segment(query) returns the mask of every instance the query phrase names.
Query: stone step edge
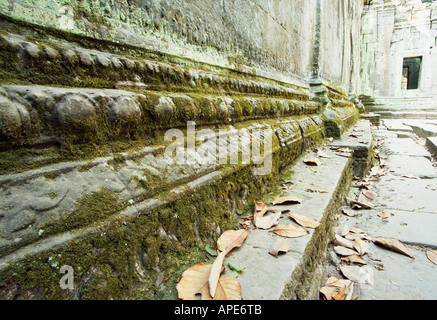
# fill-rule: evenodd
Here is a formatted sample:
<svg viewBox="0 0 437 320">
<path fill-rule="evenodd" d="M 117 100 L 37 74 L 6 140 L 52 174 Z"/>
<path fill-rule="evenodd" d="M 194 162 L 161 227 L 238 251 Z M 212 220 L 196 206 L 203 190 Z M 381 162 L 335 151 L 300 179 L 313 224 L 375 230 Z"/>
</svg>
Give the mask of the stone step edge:
<svg viewBox="0 0 437 320">
<path fill-rule="evenodd" d="M 74 240 L 84 238 L 102 232 L 112 224 L 117 222 L 120 223 L 136 217 L 142 214 L 166 205 L 176 200 L 185 194 L 225 178 L 235 172 L 249 166 L 256 166 L 256 164 L 250 164 L 248 165 L 230 166 L 208 173 L 184 183 L 178 184 L 173 188 L 167 191 L 163 191 L 155 196 L 130 205 L 103 221 L 96 222 L 90 225 L 77 229 L 66 231 L 56 235 L 51 236 L 23 246 L 1 258 L 0 259 L 0 271 L 12 263 L 20 260 L 29 255 L 35 255 L 50 249 L 55 248 Z M 30 173 L 20 174 L 3 177 L 3 183 L 12 182 L 16 182 L 16 177 L 25 182 L 26 177 L 44 175 L 44 168 Z M 51 166 L 51 169 L 59 173 L 59 170 L 71 170 L 87 163 L 62 163 L 58 165 Z M 264 159 L 271 156 L 281 151 L 286 146 L 277 146 L 271 152 L 257 161 L 262 164 Z M 144 150 L 137 152 L 138 155 L 147 154 L 154 150 L 147 146 Z M 304 137 L 309 137 L 315 135 L 319 135 L 322 128 L 318 128 L 318 130 Z M 94 161 L 97 163 L 105 162 L 108 158 L 101 158 Z M 291 145 L 300 139 L 295 139 L 291 141 L 286 141 L 286 145 Z M 133 157 L 131 153 L 130 157 Z"/>
<path fill-rule="evenodd" d="M 297 255 L 297 262 L 290 257 L 288 269 L 285 265 L 278 271 L 279 260 L 273 260 L 268 251 L 270 244 L 265 245 L 265 238 L 259 241 L 250 237 L 265 236 L 270 231 L 257 229 L 249 231 L 249 235 L 242 247 L 234 250 L 233 255 L 227 258 L 243 270 L 239 277 L 242 288 L 243 299 L 248 300 L 318 299 L 320 285 L 324 275 L 324 266 L 326 262 L 326 249 L 329 244 L 333 218 L 343 204 L 348 194 L 353 176 L 354 162 L 358 159 L 339 157 L 340 166 L 336 167 L 336 179 L 331 179 L 330 183 L 334 186 L 331 193 L 326 195 L 317 213 L 313 212 L 307 214 L 299 212 L 297 207 L 293 205 L 283 206 L 274 206 L 275 208 L 288 209 L 293 212 L 305 215 L 320 221 L 320 226 L 314 230 L 306 228 L 311 234 L 309 239 L 300 238 L 287 240 L 289 244 L 295 240 L 300 243 L 294 247 L 290 244 L 290 250 L 286 256 L 280 256 L 274 259 L 280 259 L 292 254 Z M 272 278 L 278 272 L 286 272 L 287 277 L 282 276 L 282 281 L 278 282 L 282 290 L 269 290 L 264 287 L 274 284 L 274 280 L 270 279 L 269 283 L 263 283 L 258 286 L 252 284 L 250 280 L 243 278 L 255 273 L 257 269 L 262 268 L 262 264 L 250 265 L 250 261 L 257 260 L 247 253 L 252 251 L 261 261 L 269 259 L 278 262 L 271 265 L 270 271 Z M 301 179 L 308 180 L 312 178 L 305 173 L 292 174 L 293 181 Z M 291 219 L 287 217 L 288 213 L 282 215 L 283 224 L 294 224 Z M 299 166 L 302 173 L 302 161 L 296 161 L 292 166 L 293 169 Z M 316 188 L 320 178 L 314 177 L 310 184 L 314 183 Z M 231 274 L 230 269 L 226 268 L 224 273 Z M 311 151 L 306 151 L 306 156 L 311 155 Z M 329 148 L 329 143 L 321 146 Z M 286 193 L 293 194 L 294 189 Z M 320 159 L 327 162 L 331 159 Z M 351 133 L 352 127 L 346 134 Z M 304 155 L 298 159 L 303 160 Z M 301 244 L 307 240 L 306 245 Z M 320 167 L 314 167 L 316 171 Z M 275 235 L 275 239 L 281 238 Z"/>
</svg>

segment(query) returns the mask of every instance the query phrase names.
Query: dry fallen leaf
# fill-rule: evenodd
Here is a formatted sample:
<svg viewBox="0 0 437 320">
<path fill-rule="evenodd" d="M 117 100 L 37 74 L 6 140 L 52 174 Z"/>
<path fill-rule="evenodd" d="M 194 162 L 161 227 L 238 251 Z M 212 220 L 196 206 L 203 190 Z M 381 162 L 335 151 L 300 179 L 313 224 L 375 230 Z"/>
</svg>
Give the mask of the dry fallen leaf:
<svg viewBox="0 0 437 320">
<path fill-rule="evenodd" d="M 348 226 L 344 224 L 342 225 L 334 228 L 334 232 L 339 235 L 344 237 L 345 236 L 346 236 L 349 232 L 350 231 Z"/>
<path fill-rule="evenodd" d="M 326 300 L 349 300 L 352 298 L 353 288 L 353 282 L 349 280 L 345 279 L 339 279 L 331 275 L 328 279 L 324 287 L 321 288 L 320 291 Z"/>
<path fill-rule="evenodd" d="M 287 242 L 284 238 L 279 238 L 281 239 L 277 239 L 272 245 L 269 251 L 270 254 L 276 257 L 278 256 L 279 252 L 284 252 L 284 253 L 288 252 L 290 248 Z"/>
<path fill-rule="evenodd" d="M 208 264 L 196 264 L 184 272 L 180 281 L 176 287 L 179 299 L 188 300 L 197 300 L 196 295 L 200 295 L 202 300 L 213 300 L 209 292 L 209 288 L 208 279 L 211 271 L 212 265 Z M 222 275 L 218 282 L 216 293 L 214 300 L 241 300 L 241 287 L 237 279 L 228 275 Z"/>
<path fill-rule="evenodd" d="M 343 257 L 340 259 L 343 261 L 351 263 L 356 263 L 365 265 L 368 263 L 360 257 L 361 256 L 354 254 L 356 255 L 354 255 Z"/>
<path fill-rule="evenodd" d="M 338 289 L 334 287 L 330 287 L 326 286 L 320 289 L 320 294 L 321 292 L 325 300 L 333 300 L 332 298 L 332 294 L 337 291 L 338 291 Z"/>
<path fill-rule="evenodd" d="M 217 242 L 217 246 L 221 252 L 219 253 L 212 266 L 210 274 L 208 279 L 209 285 L 210 295 L 215 298 L 215 295 L 218 281 L 219 281 L 221 271 L 224 258 L 233 248 L 241 246 L 248 235 L 247 231 L 243 229 L 239 230 L 231 230 L 227 231 L 222 234 Z"/>
<path fill-rule="evenodd" d="M 352 208 L 343 207 L 341 210 L 343 214 L 348 215 L 346 216 L 352 217 L 356 216 L 357 212 L 351 209 Z"/>
<path fill-rule="evenodd" d="M 362 284 L 368 284 L 372 285 L 373 283 L 370 266 L 366 266 L 362 267 L 358 266 L 354 266 L 340 265 L 339 269 L 346 278 L 354 282 Z"/>
<path fill-rule="evenodd" d="M 276 198 L 273 202 L 273 205 L 282 204 L 301 204 L 302 202 L 302 200 L 301 199 L 294 196 L 283 196 L 285 197 L 280 197 Z"/>
<path fill-rule="evenodd" d="M 368 190 L 372 189 L 371 183 L 369 182 L 359 182 L 353 185 L 352 186 L 352 187 L 357 188 L 366 188 Z"/>
<path fill-rule="evenodd" d="M 320 224 L 317 220 L 309 218 L 305 216 L 298 214 L 294 214 L 292 213 L 288 215 L 291 218 L 295 221 L 300 225 L 304 227 L 306 227 L 316 229 Z"/>
<path fill-rule="evenodd" d="M 363 230 L 355 227 L 351 227 L 353 228 L 350 228 L 350 232 L 358 234 L 364 234 L 367 232 Z"/>
<path fill-rule="evenodd" d="M 378 216 L 382 218 L 383 219 L 387 219 L 391 217 L 392 215 L 390 213 L 383 211 L 385 212 L 378 213 Z"/>
<path fill-rule="evenodd" d="M 353 243 L 353 246 L 354 248 L 359 254 L 361 256 L 368 252 L 369 248 L 369 244 L 365 241 L 360 239 L 355 239 Z"/>
<path fill-rule="evenodd" d="M 377 198 L 377 194 L 375 192 L 369 191 L 365 191 L 367 192 L 363 193 L 366 198 L 370 200 L 373 200 Z"/>
<path fill-rule="evenodd" d="M 295 238 L 304 236 L 308 233 L 306 229 L 302 227 L 291 225 L 293 224 L 288 224 L 284 225 L 280 225 L 276 226 L 273 232 L 278 235 L 285 237 L 291 238 Z"/>
<path fill-rule="evenodd" d="M 267 215 L 268 216 L 258 217 L 254 222 L 254 223 L 257 228 L 264 229 L 268 229 L 275 225 L 277 225 L 279 220 L 281 216 L 281 212 L 279 211 L 278 211 L 273 214 Z"/>
<path fill-rule="evenodd" d="M 264 202 L 260 201 L 255 203 L 254 214 L 254 221 L 258 218 L 263 216 L 269 209 L 265 204 Z"/>
<path fill-rule="evenodd" d="M 242 298 L 242 292 L 240 284 L 236 278 L 232 276 L 228 275 L 222 275 L 219 279 L 216 292 L 214 299 L 215 300 L 241 300 Z"/>
<path fill-rule="evenodd" d="M 345 247 L 341 246 L 335 246 L 334 249 L 335 253 L 336 253 L 341 256 L 346 256 L 357 255 L 357 252 L 355 250 L 349 249 Z"/>
<path fill-rule="evenodd" d="M 217 240 L 219 250 L 223 252 L 229 253 L 233 248 L 241 246 L 248 235 L 249 233 L 245 230 L 242 229 L 238 230 L 229 230 L 224 232 L 220 237 L 218 241 Z"/>
<path fill-rule="evenodd" d="M 337 234 L 335 234 L 335 239 L 338 244 L 342 246 L 350 249 L 354 249 L 353 245 L 353 241 L 348 240 L 344 238 Z"/>
<path fill-rule="evenodd" d="M 403 254 L 409 257 L 413 258 L 413 257 L 405 246 L 402 242 L 396 239 L 390 238 L 386 238 L 378 237 L 373 239 L 374 243 L 382 246 L 393 251 Z"/>
<path fill-rule="evenodd" d="M 348 198 L 348 202 L 349 201 L 351 205 L 357 205 L 365 209 L 373 209 L 374 207 L 374 205 L 370 203 L 362 201 L 354 200 L 350 198 Z"/>
<path fill-rule="evenodd" d="M 436 186 L 429 184 L 431 185 L 427 185 L 426 188 L 426 189 L 435 191 L 436 190 Z"/>
<path fill-rule="evenodd" d="M 321 165 L 321 161 L 317 158 L 306 158 L 305 160 L 304 158 L 304 163 L 310 166 L 319 166 Z"/>
<path fill-rule="evenodd" d="M 332 299 L 335 300 L 346 300 L 346 293 L 345 293 L 341 291 L 334 291 L 332 294 Z"/>
<path fill-rule="evenodd" d="M 357 239 L 362 239 L 372 241 L 372 238 L 365 233 L 353 233 L 351 232 L 344 237 L 348 240 L 349 240 L 353 241 Z"/>
<path fill-rule="evenodd" d="M 437 265 L 437 250 L 427 250 L 426 254 L 427 254 L 428 259 L 432 262 Z"/>
</svg>

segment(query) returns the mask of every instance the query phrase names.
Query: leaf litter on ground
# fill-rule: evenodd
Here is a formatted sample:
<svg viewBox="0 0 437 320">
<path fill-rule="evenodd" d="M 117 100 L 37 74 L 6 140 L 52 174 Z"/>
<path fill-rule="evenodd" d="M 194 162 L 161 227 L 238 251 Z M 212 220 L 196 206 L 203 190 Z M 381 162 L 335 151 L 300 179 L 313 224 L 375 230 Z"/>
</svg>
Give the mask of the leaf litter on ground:
<svg viewBox="0 0 437 320">
<path fill-rule="evenodd" d="M 222 268 L 223 262 L 225 257 L 233 248 L 241 246 L 248 235 L 247 231 L 243 229 L 238 230 L 228 230 L 222 234 L 217 242 L 217 248 L 221 251 L 216 258 L 211 268 L 208 280 L 209 286 L 210 296 L 215 298 L 216 289 L 219 281 L 220 275 L 223 269 Z"/>
</svg>

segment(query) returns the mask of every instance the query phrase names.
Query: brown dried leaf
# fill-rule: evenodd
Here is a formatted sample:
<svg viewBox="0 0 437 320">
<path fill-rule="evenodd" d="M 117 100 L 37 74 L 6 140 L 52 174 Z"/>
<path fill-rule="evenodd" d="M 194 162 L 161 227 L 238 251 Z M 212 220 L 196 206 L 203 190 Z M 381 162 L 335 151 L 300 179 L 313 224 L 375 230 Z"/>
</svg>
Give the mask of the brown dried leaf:
<svg viewBox="0 0 437 320">
<path fill-rule="evenodd" d="M 212 297 L 209 296 L 209 290 L 205 292 L 204 290 L 208 285 L 208 277 L 209 277 L 212 265 L 208 264 L 196 264 L 184 272 L 180 281 L 176 287 L 178 294 L 178 298 L 185 300 L 196 300 L 196 294 L 201 294 L 201 300 L 208 300 Z"/>
<path fill-rule="evenodd" d="M 219 281 L 217 287 L 216 294 L 214 298 L 214 300 L 241 300 L 242 298 L 242 292 L 240 284 L 236 278 L 232 276 L 228 275 L 222 275 L 219 279 Z"/>
<path fill-rule="evenodd" d="M 374 205 L 370 203 L 362 201 L 354 200 L 350 198 L 348 198 L 348 202 L 349 201 L 351 205 L 357 205 L 365 209 L 373 209 L 374 207 Z"/>
<path fill-rule="evenodd" d="M 351 227 L 353 228 L 350 228 L 350 232 L 358 234 L 364 234 L 367 232 L 363 230 L 355 227 Z"/>
<path fill-rule="evenodd" d="M 378 216 L 382 218 L 382 219 L 386 219 L 391 217 L 392 215 L 390 213 L 383 211 L 385 212 L 378 213 Z"/>
<path fill-rule="evenodd" d="M 330 287 L 326 286 L 320 289 L 320 294 L 321 292 L 325 300 L 333 300 L 332 298 L 332 294 L 337 291 L 338 291 L 338 289 L 334 287 Z"/>
<path fill-rule="evenodd" d="M 212 265 L 208 264 L 196 264 L 184 272 L 180 281 L 176 287 L 179 299 L 188 300 L 197 300 L 196 294 L 200 294 L 202 300 L 213 300 L 209 292 L 209 288 L 208 279 L 211 271 Z M 222 275 L 218 282 L 216 293 L 214 300 L 241 300 L 241 287 L 237 279 L 228 275 Z"/>
<path fill-rule="evenodd" d="M 212 266 L 210 274 L 208 280 L 209 284 L 210 294 L 213 297 L 215 297 L 216 290 L 222 268 L 224 258 L 233 248 L 241 246 L 248 235 L 247 231 L 243 229 L 238 230 L 229 230 L 223 233 L 220 237 L 217 243 L 218 247 L 221 252 L 216 258 Z"/>
<path fill-rule="evenodd" d="M 335 234 L 335 239 L 338 244 L 342 246 L 350 249 L 354 249 L 353 245 L 353 241 L 348 240 L 344 238 L 337 234 Z"/>
<path fill-rule="evenodd" d="M 346 216 L 352 217 L 356 216 L 357 213 L 353 210 L 351 208 L 343 207 L 341 210 L 343 214 L 348 215 Z"/>
<path fill-rule="evenodd" d="M 349 233 L 350 230 L 349 227 L 345 224 L 342 225 L 338 227 L 335 227 L 334 230 L 335 234 L 337 234 L 344 237 L 345 236 Z"/>
<path fill-rule="evenodd" d="M 355 250 L 349 249 L 345 247 L 341 246 L 335 246 L 334 249 L 335 253 L 336 253 L 341 256 L 348 256 L 355 255 L 358 253 Z"/>
<path fill-rule="evenodd" d="M 264 202 L 260 201 L 255 203 L 254 214 L 254 221 L 258 218 L 263 216 L 269 209 L 265 204 Z"/>
<path fill-rule="evenodd" d="M 365 233 L 359 234 L 361 233 L 350 233 L 345 236 L 345 237 L 348 241 L 349 240 L 353 241 L 357 239 L 362 239 L 372 241 L 372 238 Z"/>
<path fill-rule="evenodd" d="M 371 285 L 373 281 L 369 269 L 370 271 L 369 266 L 359 267 L 361 266 L 354 266 L 340 265 L 339 269 L 346 278 L 354 282 L 356 282 L 362 284 L 369 284 Z"/>
<path fill-rule="evenodd" d="M 429 260 L 435 264 L 437 265 L 437 250 L 427 250 L 426 254 Z"/>
<path fill-rule="evenodd" d="M 229 253 L 233 248 L 241 246 L 248 235 L 249 233 L 245 230 L 242 229 L 238 230 L 229 230 L 224 232 L 220 237 L 218 241 L 219 242 L 220 242 L 219 250 L 225 252 L 225 255 Z"/>
<path fill-rule="evenodd" d="M 353 243 L 353 246 L 354 248 L 359 254 L 361 256 L 368 252 L 369 248 L 369 244 L 365 241 L 360 239 L 355 239 Z"/>
<path fill-rule="evenodd" d="M 359 182 L 353 185 L 352 186 L 352 187 L 357 188 L 366 188 L 368 190 L 372 189 L 372 186 L 370 182 Z"/>
<path fill-rule="evenodd" d="M 346 300 L 346 294 L 344 292 L 340 291 L 336 291 L 332 293 L 332 299 L 335 300 Z"/>
<path fill-rule="evenodd" d="M 317 158 L 306 158 L 305 160 L 304 158 L 304 163 L 310 166 L 319 166 L 321 165 L 321 161 Z"/>
<path fill-rule="evenodd" d="M 273 232 L 278 235 L 285 237 L 291 238 L 295 238 L 304 236 L 308 233 L 306 229 L 302 227 L 295 226 L 291 224 L 288 224 L 284 225 L 280 225 L 276 226 Z"/>
<path fill-rule="evenodd" d="M 219 253 L 214 262 L 212 265 L 209 275 L 208 281 L 209 287 L 209 293 L 211 297 L 215 297 L 216 290 L 220 275 L 224 268 L 223 267 L 223 262 L 226 255 L 226 251 L 223 251 Z"/>
<path fill-rule="evenodd" d="M 344 297 L 345 300 L 349 300 L 352 298 L 353 288 L 353 282 L 349 280 L 345 279 L 340 279 L 333 277 L 329 277 L 324 287 L 321 288 L 320 291 L 326 300 L 335 300 Z"/>
<path fill-rule="evenodd" d="M 306 227 L 316 229 L 320 224 L 317 220 L 309 218 L 305 216 L 298 214 L 294 214 L 292 213 L 288 215 L 291 218 L 295 221 L 300 225 L 304 227 Z"/>
<path fill-rule="evenodd" d="M 290 249 L 290 248 L 287 242 L 284 238 L 279 238 L 281 239 L 277 239 L 272 245 L 269 251 L 270 254 L 276 257 L 278 256 L 279 252 L 283 252 L 285 253 L 289 251 Z"/>
<path fill-rule="evenodd" d="M 373 200 L 377 198 L 377 194 L 374 192 L 370 191 L 366 191 L 364 194 L 365 197 L 370 200 Z"/>
<path fill-rule="evenodd" d="M 396 239 L 390 238 L 386 238 L 378 237 L 373 239 L 374 243 L 382 246 L 393 251 L 403 254 L 411 258 L 413 258 L 413 257 L 405 246 L 402 242 Z"/>
<path fill-rule="evenodd" d="M 276 198 L 273 202 L 273 205 L 282 204 L 301 204 L 302 202 L 302 200 L 301 199 L 294 196 L 283 196 L 285 197 L 280 197 Z"/>
<path fill-rule="evenodd" d="M 281 216 L 281 212 L 279 211 L 278 211 L 273 214 L 257 218 L 254 222 L 254 223 L 257 228 L 264 229 L 268 229 L 275 225 L 277 225 L 279 220 Z"/>
<path fill-rule="evenodd" d="M 355 254 L 356 255 L 354 255 L 343 257 L 340 259 L 343 261 L 351 263 L 356 263 L 365 265 L 368 263 L 359 256 Z"/>
</svg>

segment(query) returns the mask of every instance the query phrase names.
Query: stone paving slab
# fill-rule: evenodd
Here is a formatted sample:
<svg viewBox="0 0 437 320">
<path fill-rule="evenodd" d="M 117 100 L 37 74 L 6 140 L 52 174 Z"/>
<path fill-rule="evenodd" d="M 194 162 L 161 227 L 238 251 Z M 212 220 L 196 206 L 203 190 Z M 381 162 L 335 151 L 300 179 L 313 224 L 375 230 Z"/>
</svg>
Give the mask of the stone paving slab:
<svg viewBox="0 0 437 320">
<path fill-rule="evenodd" d="M 413 132 L 413 129 L 409 126 L 404 124 L 404 121 L 399 119 L 385 119 L 381 121 L 387 128 L 389 130 L 396 131 L 400 131 Z"/>
<path fill-rule="evenodd" d="M 406 125 L 412 128 L 415 133 L 423 137 L 433 137 L 437 136 L 437 126 L 434 124 L 429 122 L 418 120 L 406 120 L 408 121 L 403 121 L 404 125 Z M 432 120 L 427 120 L 430 121 Z"/>
<path fill-rule="evenodd" d="M 387 157 L 387 162 L 390 163 L 388 170 L 394 174 L 400 176 L 412 176 L 422 178 L 437 178 L 437 168 L 433 167 L 432 162 L 428 158 L 422 157 L 410 157 L 412 156 L 394 154 Z"/>
<path fill-rule="evenodd" d="M 370 244 L 369 252 L 371 252 L 374 264 L 382 264 L 384 269 L 380 271 L 373 267 L 373 285 L 367 287 L 362 289 L 358 288 L 359 300 L 433 300 L 437 299 L 437 292 L 435 286 L 435 279 L 437 279 L 437 266 L 431 263 L 426 256 L 425 249 L 418 247 L 406 245 L 409 251 L 414 257 L 414 259 L 380 248 L 374 244 Z"/>
<path fill-rule="evenodd" d="M 389 238 L 395 238 L 407 244 L 421 245 L 431 247 L 437 247 L 436 227 L 437 225 L 437 212 L 430 213 L 418 211 L 412 211 L 387 209 L 378 207 L 379 210 L 369 210 L 361 214 L 357 219 L 357 223 L 362 229 L 367 231 L 370 236 L 375 237 L 381 236 Z M 387 219 L 383 219 L 376 214 L 383 211 L 385 211 L 393 215 Z"/>
<path fill-rule="evenodd" d="M 381 148 L 381 150 L 388 155 L 396 154 L 399 155 L 406 155 L 411 156 L 426 157 L 430 158 L 429 152 L 413 140 L 409 138 L 401 138 L 399 139 L 386 139 L 385 142 Z"/>
<path fill-rule="evenodd" d="M 369 251 L 361 257 L 368 263 L 362 270 L 368 272 L 367 276 L 370 280 L 365 284 L 354 283 L 354 293 L 358 295 L 358 300 L 425 300 L 437 298 L 437 289 L 435 285 L 437 277 L 437 265 L 433 264 L 426 256 L 426 250 L 437 248 L 437 215 L 436 196 L 437 178 L 435 178 L 436 169 L 429 160 L 430 156 L 417 156 L 417 153 L 426 154 L 425 148 L 416 144 L 414 148 L 409 148 L 415 143 L 411 139 L 397 139 L 397 144 L 390 136 L 385 142 L 380 154 L 387 157 L 387 166 L 384 170 L 386 174 L 373 179 L 371 191 L 376 193 L 377 197 L 372 202 L 375 207 L 371 210 L 358 210 L 353 218 L 342 214 L 337 222 L 338 226 L 358 227 L 366 232 L 370 238 L 381 237 L 399 239 L 407 248 L 413 258 L 395 252 L 369 242 Z M 330 261 L 328 272 L 337 277 L 343 277 L 338 267 L 341 259 L 331 250 L 329 253 Z M 360 199 L 364 197 L 358 188 L 351 188 L 350 197 L 360 195 Z M 386 212 L 392 215 L 384 220 L 377 214 L 382 212 Z M 401 176 L 406 173 L 411 173 L 410 177 Z M 396 145 L 396 153 L 388 153 L 393 150 Z M 376 130 L 375 135 L 380 134 L 381 130 Z M 422 179 L 416 177 L 424 174 Z M 417 146 L 423 149 L 420 153 Z M 408 140 L 412 142 L 405 143 Z"/>
<path fill-rule="evenodd" d="M 433 185 L 437 187 L 437 179 L 416 179 L 390 175 L 380 177 L 379 183 L 375 185 L 372 190 L 378 194 L 378 198 L 374 201 L 380 206 L 381 210 L 394 209 L 403 210 L 413 212 L 417 211 L 435 213 L 437 209 L 435 198 L 436 200 L 437 191 L 432 190 L 425 188 L 429 185 Z"/>
</svg>

